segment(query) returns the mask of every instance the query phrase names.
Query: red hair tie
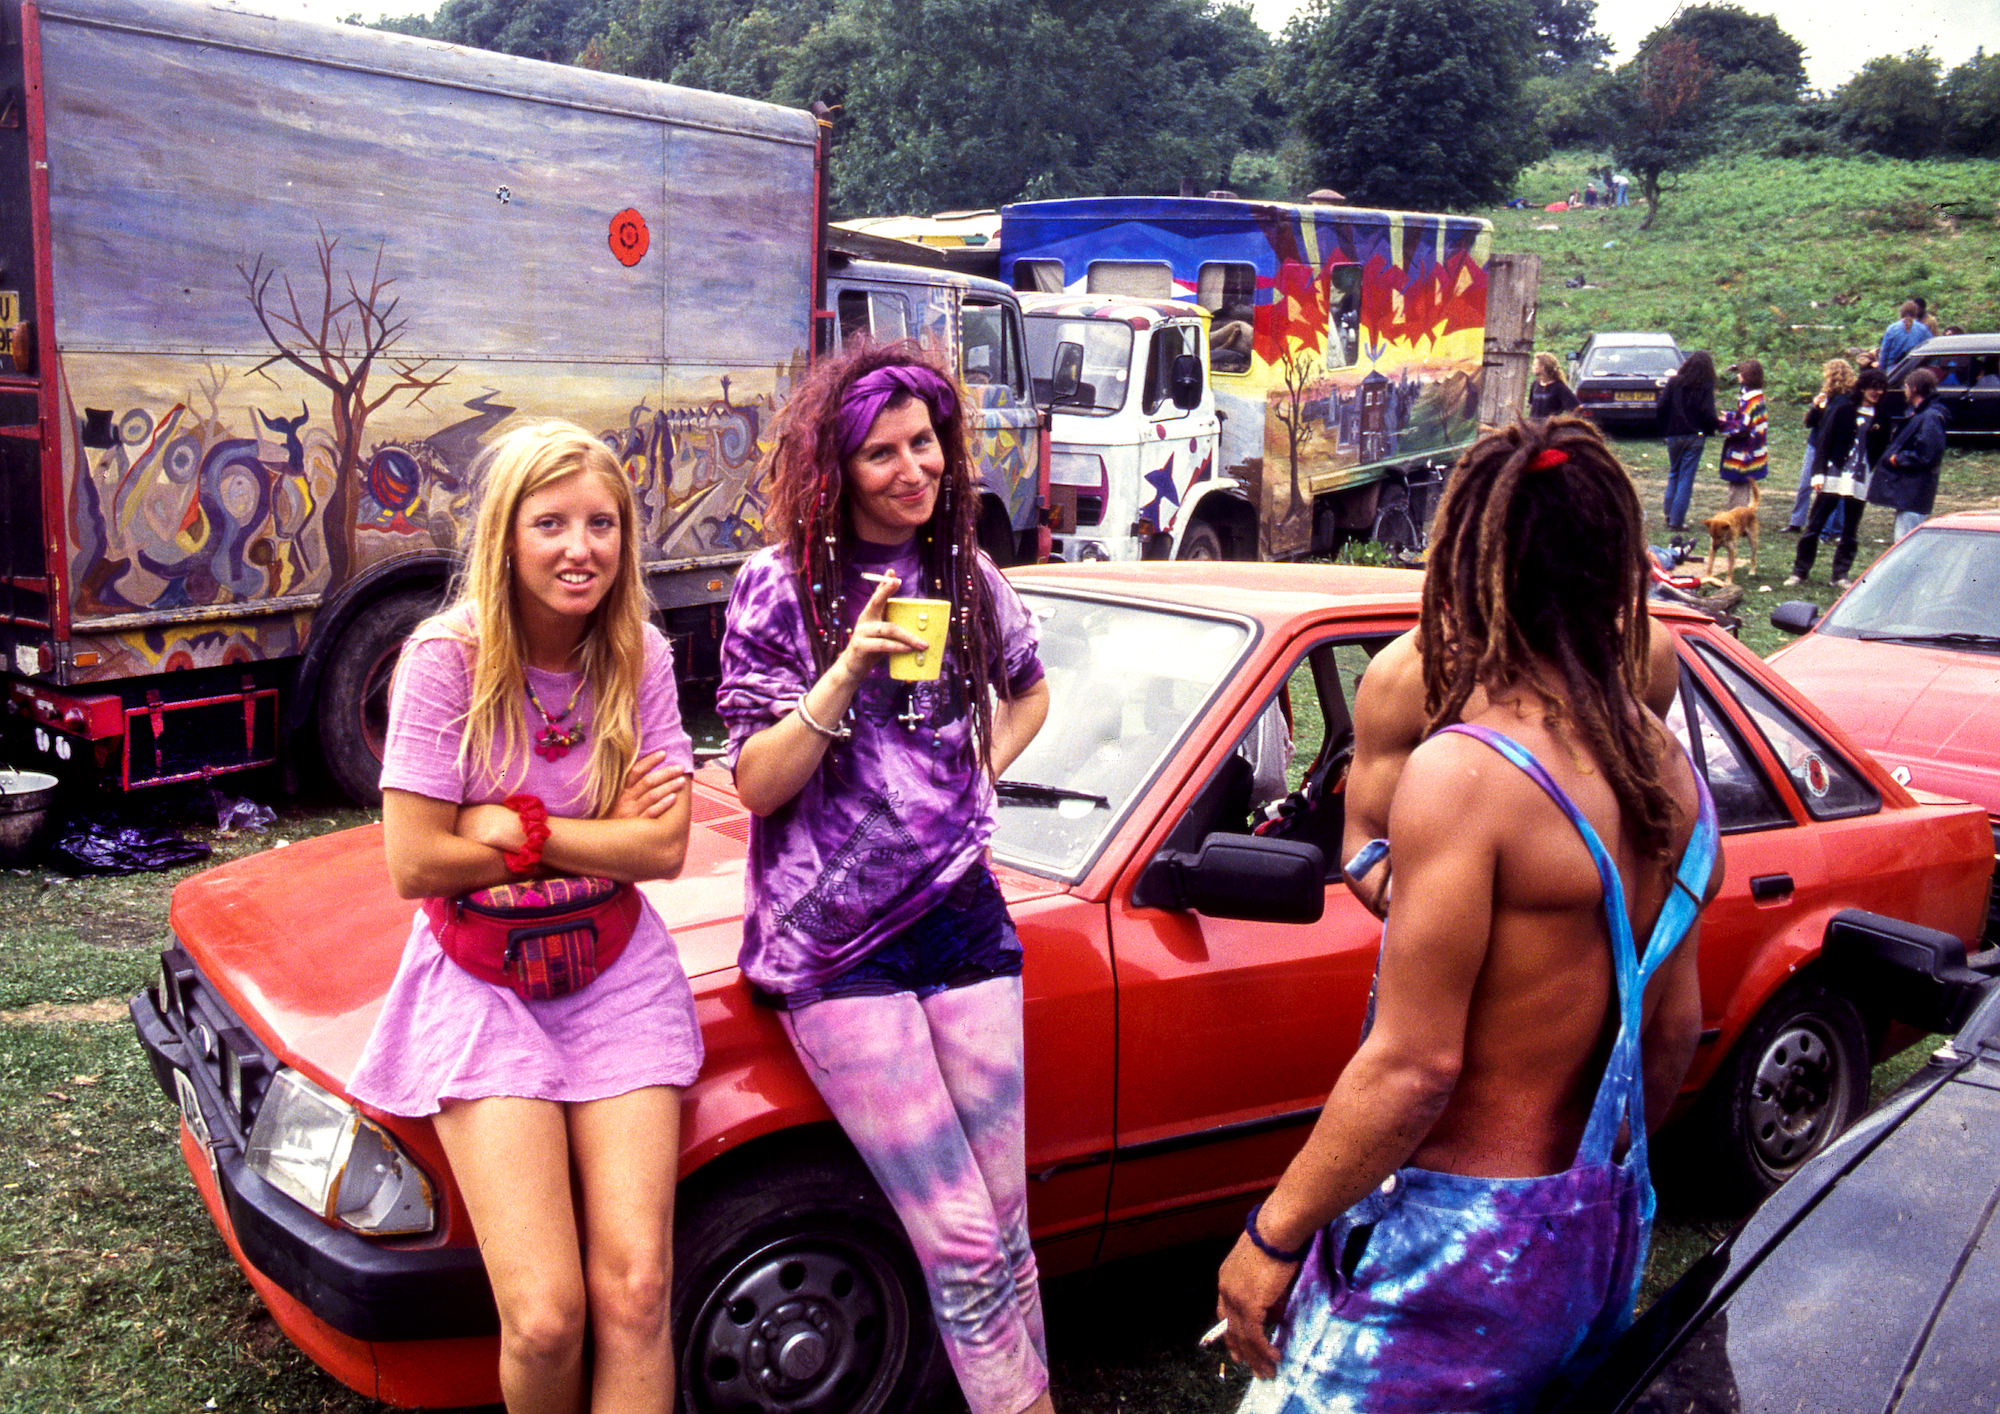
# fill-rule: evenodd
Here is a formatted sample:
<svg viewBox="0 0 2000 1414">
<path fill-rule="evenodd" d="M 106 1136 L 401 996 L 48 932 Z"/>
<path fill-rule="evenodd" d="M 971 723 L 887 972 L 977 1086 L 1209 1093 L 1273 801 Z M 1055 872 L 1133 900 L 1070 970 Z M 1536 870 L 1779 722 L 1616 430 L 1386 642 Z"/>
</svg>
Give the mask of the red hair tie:
<svg viewBox="0 0 2000 1414">
<path fill-rule="evenodd" d="M 516 793 L 506 798 L 502 804 L 519 815 L 524 833 L 524 845 L 519 851 L 503 851 L 503 859 L 511 873 L 525 875 L 540 862 L 542 851 L 551 834 L 546 806 L 537 796 Z"/>
<path fill-rule="evenodd" d="M 1531 471 L 1545 471 L 1566 464 L 1569 460 L 1569 454 L 1562 449 L 1551 447 L 1544 449 L 1535 455 L 1531 462 Z"/>
</svg>

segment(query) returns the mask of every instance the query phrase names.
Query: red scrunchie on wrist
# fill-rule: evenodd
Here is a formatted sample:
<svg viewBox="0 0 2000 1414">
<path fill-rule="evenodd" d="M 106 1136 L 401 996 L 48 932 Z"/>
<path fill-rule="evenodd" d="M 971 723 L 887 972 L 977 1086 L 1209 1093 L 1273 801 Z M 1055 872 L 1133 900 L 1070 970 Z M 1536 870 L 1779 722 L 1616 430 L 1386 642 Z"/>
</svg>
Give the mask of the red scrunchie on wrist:
<svg viewBox="0 0 2000 1414">
<path fill-rule="evenodd" d="M 543 848 L 550 836 L 547 808 L 539 798 L 529 794 L 516 794 L 506 798 L 502 804 L 519 815 L 524 833 L 524 843 L 520 850 L 503 852 L 504 861 L 511 873 L 525 875 L 540 862 Z"/>
</svg>

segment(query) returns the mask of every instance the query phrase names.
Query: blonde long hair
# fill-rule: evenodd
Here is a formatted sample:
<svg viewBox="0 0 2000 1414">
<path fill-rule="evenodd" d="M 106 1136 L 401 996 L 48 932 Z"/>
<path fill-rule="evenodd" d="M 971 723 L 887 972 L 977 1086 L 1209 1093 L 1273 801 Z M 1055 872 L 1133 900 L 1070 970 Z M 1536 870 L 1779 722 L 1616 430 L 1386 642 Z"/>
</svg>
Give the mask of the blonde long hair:
<svg viewBox="0 0 2000 1414">
<path fill-rule="evenodd" d="M 515 596 L 511 552 L 515 522 L 523 499 L 574 474 L 594 474 L 612 493 L 618 507 L 621 534 L 619 562 L 606 596 L 584 629 L 580 666 L 593 698 L 588 788 L 600 818 L 611 810 L 637 752 L 638 693 L 644 666 L 648 603 L 639 562 L 636 501 L 616 456 L 603 442 L 575 424 L 550 419 L 510 430 L 483 453 L 473 472 L 480 505 L 448 606 L 413 633 L 412 639 L 444 636 L 469 644 L 473 655 L 473 682 L 458 759 L 473 773 L 486 772 L 505 780 L 526 766 L 530 743 L 525 699 L 526 645 Z"/>
<path fill-rule="evenodd" d="M 1822 382 L 1817 399 L 1824 404 L 1833 398 L 1845 395 L 1852 389 L 1856 374 L 1854 367 L 1845 358 L 1835 358 L 1825 361 L 1822 370 Z"/>
</svg>

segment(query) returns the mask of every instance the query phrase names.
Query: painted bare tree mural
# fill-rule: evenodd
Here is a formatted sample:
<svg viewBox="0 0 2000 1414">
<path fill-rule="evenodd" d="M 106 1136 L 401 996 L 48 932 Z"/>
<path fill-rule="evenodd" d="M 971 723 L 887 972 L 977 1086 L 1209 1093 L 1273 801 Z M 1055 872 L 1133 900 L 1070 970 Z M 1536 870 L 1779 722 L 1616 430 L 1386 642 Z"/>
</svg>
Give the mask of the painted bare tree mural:
<svg viewBox="0 0 2000 1414">
<path fill-rule="evenodd" d="M 329 236 L 322 225 L 316 243 L 319 291 L 302 301 L 290 278 L 260 254 L 249 268 L 237 263 L 248 303 L 277 352 L 250 370 L 255 375 L 283 362 L 292 365 L 329 390 L 337 472 L 324 504 L 323 523 L 331 586 L 344 582 L 355 567 L 357 546 L 355 503 L 363 438 L 369 417 L 401 392 L 409 394 L 406 406 L 423 406 L 425 396 L 447 382 L 457 365 L 432 373 L 436 359 L 395 357 L 392 352 L 407 332 L 408 319 L 400 313 L 400 297 L 390 295 L 395 279 L 382 274 L 382 248 L 379 244 L 365 288 L 351 270 L 335 270 L 339 237 Z M 368 388 L 380 364 L 386 365 L 388 381 L 371 399 Z M 273 298 L 272 281 L 281 281 L 283 298 Z"/>
<path fill-rule="evenodd" d="M 1285 392 L 1274 408 L 1275 415 L 1286 431 L 1290 480 L 1290 498 L 1281 523 L 1288 523 L 1310 505 L 1301 488 L 1299 455 L 1301 440 L 1308 419 L 1305 412 L 1305 395 L 1313 379 L 1320 370 L 1320 359 L 1311 353 L 1288 354 L 1281 359 L 1281 373 Z"/>
</svg>

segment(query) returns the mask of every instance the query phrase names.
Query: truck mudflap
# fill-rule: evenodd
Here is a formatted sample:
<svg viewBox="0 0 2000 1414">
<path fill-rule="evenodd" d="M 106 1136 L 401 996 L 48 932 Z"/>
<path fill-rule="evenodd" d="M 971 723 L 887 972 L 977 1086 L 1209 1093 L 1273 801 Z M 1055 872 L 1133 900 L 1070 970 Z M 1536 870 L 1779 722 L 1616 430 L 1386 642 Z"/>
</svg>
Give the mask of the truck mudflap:
<svg viewBox="0 0 2000 1414">
<path fill-rule="evenodd" d="M 251 1171 L 244 1159 L 246 1134 L 238 1109 L 228 1099 L 226 1073 L 270 1075 L 276 1065 L 211 989 L 184 951 L 174 947 L 161 960 L 184 999 L 178 1008 L 162 1007 L 160 982 L 131 998 L 129 1013 L 154 1075 L 206 1159 L 232 1232 L 247 1261 L 332 1329 L 360 1340 L 388 1342 L 493 1335 L 499 1323 L 478 1249 L 438 1245 L 425 1247 L 374 1241 L 328 1224 Z"/>
</svg>

